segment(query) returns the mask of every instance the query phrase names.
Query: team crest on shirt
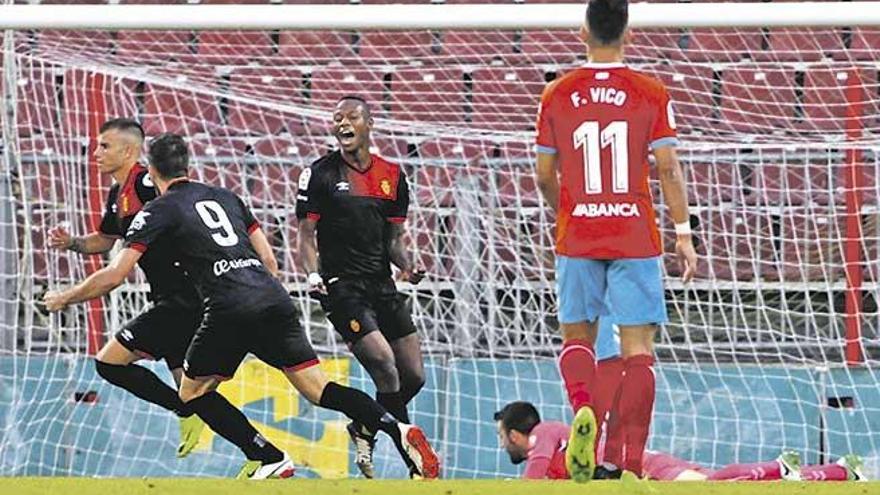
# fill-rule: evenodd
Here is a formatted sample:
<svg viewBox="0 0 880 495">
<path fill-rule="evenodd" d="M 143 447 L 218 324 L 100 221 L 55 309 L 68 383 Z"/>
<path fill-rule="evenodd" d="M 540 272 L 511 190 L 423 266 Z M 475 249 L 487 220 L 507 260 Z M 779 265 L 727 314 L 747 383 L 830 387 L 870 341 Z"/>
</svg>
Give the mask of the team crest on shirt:
<svg viewBox="0 0 880 495">
<path fill-rule="evenodd" d="M 357 319 L 352 319 L 350 322 L 350 327 L 353 333 L 359 333 L 361 329 L 361 326 Z"/>
<path fill-rule="evenodd" d="M 389 196 L 391 195 L 391 184 L 389 179 L 382 179 L 380 183 L 380 188 L 382 191 L 384 195 Z"/>
</svg>

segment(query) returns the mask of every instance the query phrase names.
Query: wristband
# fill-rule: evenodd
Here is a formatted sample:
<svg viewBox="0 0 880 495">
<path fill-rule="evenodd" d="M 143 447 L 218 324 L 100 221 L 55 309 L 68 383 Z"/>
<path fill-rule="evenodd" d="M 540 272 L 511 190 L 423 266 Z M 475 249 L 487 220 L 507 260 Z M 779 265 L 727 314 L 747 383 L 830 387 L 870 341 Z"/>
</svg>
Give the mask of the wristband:
<svg viewBox="0 0 880 495">
<path fill-rule="evenodd" d="M 681 223 L 675 223 L 675 231 L 677 235 L 691 235 L 692 233 L 691 227 L 689 222 L 685 222 Z"/>
<path fill-rule="evenodd" d="M 309 285 L 313 286 L 317 286 L 323 284 L 323 280 L 320 274 L 316 272 L 311 272 L 308 276 L 307 280 Z"/>
</svg>

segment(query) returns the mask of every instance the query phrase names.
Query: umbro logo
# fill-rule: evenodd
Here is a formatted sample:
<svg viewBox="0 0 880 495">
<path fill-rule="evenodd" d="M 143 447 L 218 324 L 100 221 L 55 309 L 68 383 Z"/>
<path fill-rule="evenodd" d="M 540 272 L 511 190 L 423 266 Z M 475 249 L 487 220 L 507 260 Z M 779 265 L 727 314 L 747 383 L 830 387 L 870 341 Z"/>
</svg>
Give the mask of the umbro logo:
<svg viewBox="0 0 880 495">
<path fill-rule="evenodd" d="M 131 331 L 129 330 L 123 330 L 120 334 L 121 338 L 122 338 L 127 341 L 129 341 L 133 340 L 133 335 Z"/>
<path fill-rule="evenodd" d="M 335 186 L 337 191 L 342 192 L 346 192 L 350 190 L 350 185 L 349 183 L 345 181 L 340 181 L 342 182 L 338 182 Z"/>
</svg>

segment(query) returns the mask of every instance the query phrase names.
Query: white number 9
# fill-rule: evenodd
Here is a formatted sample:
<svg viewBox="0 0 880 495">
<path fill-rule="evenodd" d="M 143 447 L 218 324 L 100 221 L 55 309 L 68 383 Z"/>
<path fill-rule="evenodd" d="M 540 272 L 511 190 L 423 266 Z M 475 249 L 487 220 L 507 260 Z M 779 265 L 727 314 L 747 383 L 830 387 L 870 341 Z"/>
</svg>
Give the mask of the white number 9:
<svg viewBox="0 0 880 495">
<path fill-rule="evenodd" d="M 238 244 L 239 238 L 235 232 L 227 214 L 221 205 L 217 202 L 213 200 L 199 201 L 195 205 L 196 210 L 205 225 L 212 230 L 220 230 L 220 232 L 212 232 L 212 239 L 219 245 L 225 247 L 231 247 Z"/>
</svg>

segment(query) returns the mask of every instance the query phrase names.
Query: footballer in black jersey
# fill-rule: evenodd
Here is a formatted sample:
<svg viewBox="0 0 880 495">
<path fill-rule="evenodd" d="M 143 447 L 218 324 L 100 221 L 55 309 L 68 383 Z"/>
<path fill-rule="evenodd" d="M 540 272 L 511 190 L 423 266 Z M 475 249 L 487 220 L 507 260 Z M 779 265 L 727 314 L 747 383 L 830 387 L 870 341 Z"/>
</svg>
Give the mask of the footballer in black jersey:
<svg viewBox="0 0 880 495">
<path fill-rule="evenodd" d="M 181 443 L 177 454 L 183 457 L 194 449 L 203 423 L 185 409 L 177 396 L 177 391 L 169 387 L 149 370 L 132 364 L 141 358 L 164 359 L 179 386 L 186 351 L 202 318 L 202 298 L 167 246 L 160 245 L 148 255 L 140 258 L 139 263 L 150 285 L 150 299 L 153 303 L 147 310 L 124 324 L 110 341 L 96 355 L 96 370 L 100 376 L 148 401 L 175 412 L 181 417 Z M 61 226 L 49 230 L 49 246 L 87 254 L 108 252 L 117 240 L 123 236 L 133 220 L 146 204 L 158 195 L 146 168 L 137 163 L 143 143 L 143 131 L 137 122 L 125 119 L 115 119 L 107 122 L 101 128 L 94 156 L 101 172 L 113 175 L 114 180 L 107 197 L 104 213 L 98 231 L 82 237 L 73 237 Z"/>
<path fill-rule="evenodd" d="M 358 97 L 345 97 L 338 102 L 333 114 L 333 129 L 340 148 L 320 158 L 300 174 L 296 211 L 299 222 L 299 250 L 312 292 L 317 292 L 328 318 L 373 379 L 378 391 L 377 400 L 401 421 L 408 422 L 407 405 L 424 385 L 424 370 L 419 338 L 411 318 L 411 310 L 406 296 L 398 292 L 391 271 L 391 263 L 400 268 L 399 279 L 415 283 L 420 281 L 425 272 L 411 266 L 403 241 L 404 225 L 409 207 L 409 192 L 405 173 L 401 167 L 369 152 L 372 121 L 368 104 Z M 348 430 L 357 448 L 356 463 L 366 477 L 373 477 L 372 449 L 374 440 L 360 431 L 359 425 L 351 424 Z"/>
<path fill-rule="evenodd" d="M 151 142 L 149 171 L 161 194 L 133 218 L 125 237 L 126 246 L 107 268 L 96 273 L 78 288 L 69 302 L 81 301 L 101 294 L 118 284 L 141 257 L 159 243 L 170 242 L 183 267 L 191 276 L 205 298 L 205 317 L 187 351 L 180 398 L 216 432 L 239 447 L 248 459 L 239 476 L 253 479 L 292 476 L 295 468 L 290 459 L 255 430 L 246 417 L 216 391 L 221 381 L 230 378 L 248 351 L 272 366 L 281 369 L 290 382 L 311 402 L 341 412 L 363 423 L 373 432 L 383 431 L 391 437 L 408 466 L 421 476 L 434 479 L 439 473 L 439 461 L 421 429 L 397 421 L 384 409 L 363 392 L 328 381 L 300 324 L 295 306 L 277 278 L 278 268 L 271 246 L 255 218 L 241 200 L 231 191 L 187 180 L 188 152 L 183 137 L 165 133 Z"/>
</svg>

